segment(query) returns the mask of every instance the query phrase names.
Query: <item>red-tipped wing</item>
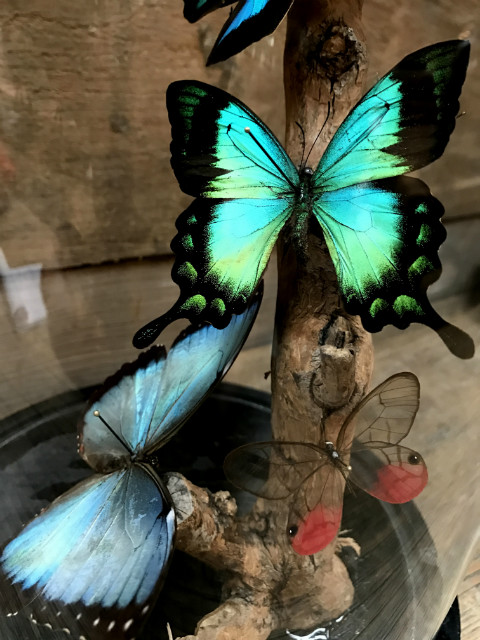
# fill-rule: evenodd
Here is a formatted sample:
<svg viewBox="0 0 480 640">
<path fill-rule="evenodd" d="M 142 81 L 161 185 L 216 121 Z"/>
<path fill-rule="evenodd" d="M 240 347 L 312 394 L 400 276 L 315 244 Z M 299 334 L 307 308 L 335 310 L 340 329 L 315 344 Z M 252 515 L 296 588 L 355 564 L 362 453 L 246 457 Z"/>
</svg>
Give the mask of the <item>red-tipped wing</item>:
<svg viewBox="0 0 480 640">
<path fill-rule="evenodd" d="M 326 547 L 335 537 L 341 522 L 343 498 L 343 474 L 332 464 L 327 453 L 318 446 L 308 443 L 284 442 L 277 441 L 248 444 L 236 449 L 227 456 L 224 465 L 225 474 L 233 484 L 258 496 L 268 499 L 288 499 L 290 503 L 287 530 L 293 548 L 298 554 L 311 555 Z"/>
<path fill-rule="evenodd" d="M 419 381 L 413 373 L 403 372 L 390 377 L 368 394 L 347 419 L 340 433 L 338 441 L 338 450 L 347 451 L 349 442 L 355 437 L 351 451 L 349 480 L 373 496 L 390 503 L 403 503 L 415 498 L 423 489 L 429 480 L 426 465 L 420 454 L 399 444 L 409 433 L 418 410 L 420 390 Z"/>
<path fill-rule="evenodd" d="M 295 495 L 290 510 L 287 529 L 293 549 L 301 555 L 313 555 L 324 548 L 335 539 L 341 522 L 342 515 L 344 482 L 342 474 L 333 464 L 329 463 L 320 469 L 306 480 Z"/>
<path fill-rule="evenodd" d="M 428 482 L 428 473 L 426 465 L 421 455 L 415 451 L 399 445 L 387 446 L 383 443 L 372 443 L 370 447 L 356 450 L 355 445 L 352 451 L 350 460 L 352 468 L 349 479 L 369 494 L 383 501 L 391 503 L 405 503 L 418 496 Z"/>
</svg>

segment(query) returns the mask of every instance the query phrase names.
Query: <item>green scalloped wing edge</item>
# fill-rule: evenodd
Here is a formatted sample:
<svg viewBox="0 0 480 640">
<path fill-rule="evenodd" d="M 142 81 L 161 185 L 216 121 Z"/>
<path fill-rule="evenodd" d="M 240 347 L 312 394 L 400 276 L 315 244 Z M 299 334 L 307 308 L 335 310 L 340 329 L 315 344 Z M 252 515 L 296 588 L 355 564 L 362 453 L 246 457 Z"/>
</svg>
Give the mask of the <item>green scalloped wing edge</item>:
<svg viewBox="0 0 480 640">
<path fill-rule="evenodd" d="M 370 332 L 378 332 L 389 323 L 403 330 L 412 322 L 422 323 L 437 331 L 451 352 L 462 358 L 470 358 L 474 351 L 473 342 L 467 334 L 442 319 L 429 303 L 426 293 L 427 289 L 439 276 L 442 270 L 437 250 L 447 235 L 440 219 L 444 210 L 440 202 L 430 194 L 428 187 L 418 179 L 403 176 L 353 186 L 327 193 L 316 202 L 315 214 L 324 231 L 325 237 L 336 271 L 347 311 L 361 316 L 364 327 Z"/>
<path fill-rule="evenodd" d="M 261 200 L 231 200 L 197 199 L 179 217 L 176 224 L 179 232 L 172 241 L 171 247 L 177 256 L 172 271 L 172 278 L 180 287 L 180 297 L 170 310 L 138 331 L 134 338 L 134 345 L 138 348 L 143 348 L 152 342 L 165 326 L 179 318 L 186 318 L 195 323 L 205 321 L 220 329 L 228 325 L 233 314 L 238 314 L 242 312 L 257 289 L 274 245 L 280 231 L 291 212 L 291 205 L 288 200 L 281 199 Z"/>
</svg>

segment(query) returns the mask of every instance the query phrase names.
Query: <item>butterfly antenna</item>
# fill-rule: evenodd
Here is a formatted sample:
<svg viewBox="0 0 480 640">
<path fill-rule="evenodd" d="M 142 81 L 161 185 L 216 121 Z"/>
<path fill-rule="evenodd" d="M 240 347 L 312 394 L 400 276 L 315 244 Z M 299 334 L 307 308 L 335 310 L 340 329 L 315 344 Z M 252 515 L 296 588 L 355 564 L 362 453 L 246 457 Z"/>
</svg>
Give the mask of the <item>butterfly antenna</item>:
<svg viewBox="0 0 480 640">
<path fill-rule="evenodd" d="M 302 135 L 302 157 L 300 165 L 301 168 L 305 167 L 304 166 L 304 160 L 306 145 L 306 139 L 304 130 L 300 123 L 296 120 L 295 123 L 300 130 L 300 131 Z"/>
<path fill-rule="evenodd" d="M 122 445 L 127 451 L 131 457 L 132 455 L 133 457 L 133 453 L 126 443 L 110 426 L 103 418 L 98 410 L 95 410 L 93 413 L 94 416 L 99 418 L 101 421 L 107 428 L 111 433 Z"/>
<path fill-rule="evenodd" d="M 303 169 L 306 165 L 307 167 L 308 160 L 319 138 L 323 131 L 330 116 L 331 108 L 331 101 L 328 102 L 327 113 L 324 122 L 315 139 L 305 159 L 305 164 L 301 166 Z"/>
</svg>

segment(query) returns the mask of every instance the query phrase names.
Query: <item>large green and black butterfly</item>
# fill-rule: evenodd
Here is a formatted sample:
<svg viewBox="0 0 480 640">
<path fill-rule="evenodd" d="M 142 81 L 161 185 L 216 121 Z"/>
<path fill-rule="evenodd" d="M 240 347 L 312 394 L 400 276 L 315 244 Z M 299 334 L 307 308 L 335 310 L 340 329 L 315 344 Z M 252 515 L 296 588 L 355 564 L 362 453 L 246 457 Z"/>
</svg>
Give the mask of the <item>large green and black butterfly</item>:
<svg viewBox="0 0 480 640">
<path fill-rule="evenodd" d="M 429 164 L 442 154 L 454 127 L 469 56 L 469 42 L 457 40 L 435 44 L 409 55 L 380 80 L 351 111 L 334 136 L 315 171 L 303 165 L 297 170 L 274 135 L 244 104 L 227 93 L 209 85 L 194 81 L 174 82 L 167 91 L 167 105 L 172 128 L 171 163 L 182 190 L 197 199 L 177 219 L 178 232 L 171 245 L 177 257 L 171 275 L 181 288 L 180 298 L 168 312 L 141 328 L 132 341 L 140 349 L 150 344 L 167 324 L 182 316 L 192 321 L 206 320 L 219 329 L 227 325 L 232 314 L 241 313 L 257 286 L 279 233 L 290 217 L 294 227 L 294 237 L 305 238 L 310 218 L 316 218 L 322 230 L 334 264 L 347 312 L 360 315 L 365 329 L 375 333 L 388 324 L 404 329 L 412 322 L 420 322 L 437 331 L 450 350 L 460 358 L 470 358 L 475 350 L 470 336 L 442 319 L 427 300 L 426 290 L 440 275 L 441 267 L 437 252 L 447 233 L 439 220 L 445 210 L 421 180 L 401 175 Z"/>
</svg>

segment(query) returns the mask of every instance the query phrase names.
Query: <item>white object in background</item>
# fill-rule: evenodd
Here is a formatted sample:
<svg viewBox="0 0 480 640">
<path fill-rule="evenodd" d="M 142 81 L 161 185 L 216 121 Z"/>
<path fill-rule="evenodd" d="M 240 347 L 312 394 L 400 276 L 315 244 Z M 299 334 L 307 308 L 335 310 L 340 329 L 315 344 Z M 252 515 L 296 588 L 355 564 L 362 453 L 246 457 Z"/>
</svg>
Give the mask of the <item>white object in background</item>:
<svg viewBox="0 0 480 640">
<path fill-rule="evenodd" d="M 0 248 L 0 273 L 13 321 L 17 330 L 26 330 L 44 320 L 48 314 L 44 302 L 41 289 L 41 275 L 42 263 L 36 263 L 14 268 L 10 268 L 3 252 Z"/>
<path fill-rule="evenodd" d="M 325 628 L 319 628 L 307 635 L 297 635 L 291 632 L 287 628 L 286 632 L 288 636 L 294 640 L 329 640 L 329 631 Z"/>
</svg>

